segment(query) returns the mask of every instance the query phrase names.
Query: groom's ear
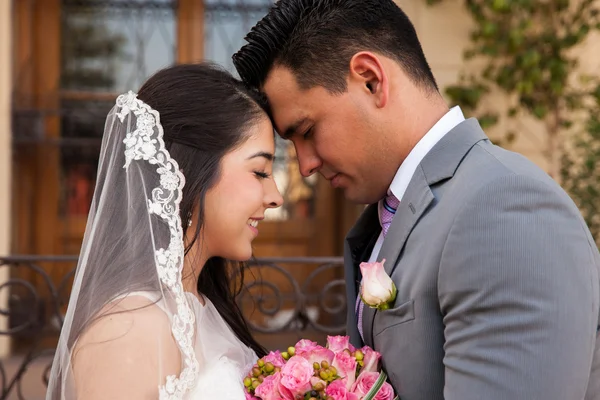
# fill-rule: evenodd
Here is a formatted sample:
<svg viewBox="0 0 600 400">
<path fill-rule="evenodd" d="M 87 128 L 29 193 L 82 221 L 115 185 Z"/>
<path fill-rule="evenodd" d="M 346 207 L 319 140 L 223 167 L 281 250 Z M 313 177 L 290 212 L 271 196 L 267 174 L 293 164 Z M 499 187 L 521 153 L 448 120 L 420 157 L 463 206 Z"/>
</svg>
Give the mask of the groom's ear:
<svg viewBox="0 0 600 400">
<path fill-rule="evenodd" d="M 389 96 L 389 81 L 385 70 L 381 61 L 378 56 L 371 52 L 363 51 L 355 54 L 350 61 L 349 70 L 349 84 L 358 85 L 360 89 L 366 94 L 372 96 L 375 103 L 378 108 L 383 108 L 387 104 Z"/>
</svg>

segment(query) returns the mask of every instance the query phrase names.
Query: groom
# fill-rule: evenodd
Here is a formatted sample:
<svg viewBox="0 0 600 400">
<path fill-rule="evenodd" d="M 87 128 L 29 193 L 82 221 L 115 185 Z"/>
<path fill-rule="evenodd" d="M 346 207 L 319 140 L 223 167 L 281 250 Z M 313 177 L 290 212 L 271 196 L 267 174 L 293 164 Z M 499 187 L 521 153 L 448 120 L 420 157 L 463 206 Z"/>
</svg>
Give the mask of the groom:
<svg viewBox="0 0 600 400">
<path fill-rule="evenodd" d="M 232 57 L 242 80 L 267 94 L 272 119 L 279 134 L 294 143 L 303 176 L 320 173 L 353 202 L 369 205 L 347 237 L 345 248 L 348 304 L 348 332 L 355 346 L 370 345 L 383 354 L 383 365 L 395 390 L 403 400 L 537 400 L 600 400 L 599 284 L 600 254 L 574 203 L 552 179 L 524 157 L 493 145 L 475 119 L 465 119 L 459 107 L 449 109 L 439 91 L 410 20 L 391 0 L 279 0 L 267 15 L 247 36 L 248 44 Z M 359 262 L 385 259 L 385 269 L 399 289 L 395 303 L 387 311 L 377 311 L 356 300 L 361 280 Z"/>
</svg>

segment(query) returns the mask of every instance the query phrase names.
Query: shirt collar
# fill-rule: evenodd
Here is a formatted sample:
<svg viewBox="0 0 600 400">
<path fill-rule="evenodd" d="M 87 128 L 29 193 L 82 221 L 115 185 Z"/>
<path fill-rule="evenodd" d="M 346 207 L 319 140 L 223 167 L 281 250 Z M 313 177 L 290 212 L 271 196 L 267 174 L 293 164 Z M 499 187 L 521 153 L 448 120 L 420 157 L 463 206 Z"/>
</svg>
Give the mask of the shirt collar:
<svg viewBox="0 0 600 400">
<path fill-rule="evenodd" d="M 428 152 L 450 131 L 459 124 L 465 120 L 465 118 L 459 106 L 455 106 L 446 113 L 419 141 L 411 151 L 399 168 L 388 190 L 388 194 L 392 194 L 401 201 L 416 169 Z"/>
</svg>

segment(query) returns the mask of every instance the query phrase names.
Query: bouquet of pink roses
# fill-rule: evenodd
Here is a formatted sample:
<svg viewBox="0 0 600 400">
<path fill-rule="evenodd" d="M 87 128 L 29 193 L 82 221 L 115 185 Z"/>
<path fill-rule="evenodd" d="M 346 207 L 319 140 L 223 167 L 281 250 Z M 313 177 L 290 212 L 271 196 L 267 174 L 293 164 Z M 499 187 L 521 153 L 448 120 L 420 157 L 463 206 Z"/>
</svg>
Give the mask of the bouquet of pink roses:
<svg viewBox="0 0 600 400">
<path fill-rule="evenodd" d="M 348 336 L 328 336 L 326 348 L 312 341 L 303 339 L 285 352 L 275 351 L 258 360 L 244 381 L 247 400 L 369 400 L 394 400 L 394 393 L 390 384 L 386 382 L 387 375 L 378 368 L 381 355 L 367 346 L 357 350 L 350 344 Z"/>
</svg>

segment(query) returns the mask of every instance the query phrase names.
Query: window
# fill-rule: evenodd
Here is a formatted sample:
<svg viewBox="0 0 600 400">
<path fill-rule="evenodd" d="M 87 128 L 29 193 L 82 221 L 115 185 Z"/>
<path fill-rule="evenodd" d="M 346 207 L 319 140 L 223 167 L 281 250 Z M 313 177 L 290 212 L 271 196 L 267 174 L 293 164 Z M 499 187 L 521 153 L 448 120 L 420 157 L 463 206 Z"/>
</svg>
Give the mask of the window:
<svg viewBox="0 0 600 400">
<path fill-rule="evenodd" d="M 131 90 L 136 91 L 153 72 L 175 63 L 177 55 L 177 0 L 138 1 L 63 0 L 61 11 L 61 59 L 60 92 L 61 134 L 60 147 L 60 192 L 59 212 L 63 217 L 87 215 L 93 193 L 99 152 L 105 119 L 117 95 Z"/>
</svg>

